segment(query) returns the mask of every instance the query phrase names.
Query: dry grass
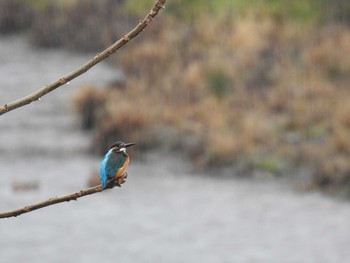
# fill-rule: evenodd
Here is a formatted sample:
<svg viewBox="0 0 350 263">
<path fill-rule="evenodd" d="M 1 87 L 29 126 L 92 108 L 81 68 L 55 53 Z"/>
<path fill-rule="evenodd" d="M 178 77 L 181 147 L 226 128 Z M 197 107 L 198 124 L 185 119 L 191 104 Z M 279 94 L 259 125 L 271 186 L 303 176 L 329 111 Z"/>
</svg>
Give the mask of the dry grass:
<svg viewBox="0 0 350 263">
<path fill-rule="evenodd" d="M 96 134 L 96 145 L 104 145 L 105 141 L 117 137 L 143 142 L 144 146 L 167 143 L 188 153 L 196 168 L 231 166 L 242 162 L 257 169 L 265 169 L 273 173 L 280 169 L 282 162 L 294 166 L 305 166 L 312 167 L 316 184 L 327 189 L 343 185 L 350 180 L 350 164 L 347 160 L 350 150 L 350 89 L 350 30 L 340 26 L 327 27 L 314 30 L 310 27 L 302 31 L 291 23 L 281 23 L 268 17 L 250 14 L 243 17 L 221 16 L 208 22 L 204 19 L 189 27 L 169 19 L 162 21 L 162 26 L 155 27 L 139 42 L 130 44 L 118 61 L 127 75 L 126 90 L 108 89 L 108 96 L 104 96 L 103 110 Z"/>
</svg>

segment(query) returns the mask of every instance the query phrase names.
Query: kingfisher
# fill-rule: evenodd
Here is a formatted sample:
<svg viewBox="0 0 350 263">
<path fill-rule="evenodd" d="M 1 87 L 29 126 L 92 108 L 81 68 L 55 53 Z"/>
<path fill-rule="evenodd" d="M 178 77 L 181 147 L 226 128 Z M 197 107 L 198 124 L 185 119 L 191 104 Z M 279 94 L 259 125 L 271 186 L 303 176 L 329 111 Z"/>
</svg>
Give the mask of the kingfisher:
<svg viewBox="0 0 350 263">
<path fill-rule="evenodd" d="M 129 143 L 125 143 L 121 141 L 116 141 L 111 145 L 109 150 L 101 162 L 100 169 L 100 176 L 102 184 L 102 188 L 104 189 L 107 187 L 109 179 L 114 178 L 118 178 L 123 176 L 129 163 L 129 157 L 126 152 L 126 148 L 136 144 L 135 142 Z"/>
</svg>

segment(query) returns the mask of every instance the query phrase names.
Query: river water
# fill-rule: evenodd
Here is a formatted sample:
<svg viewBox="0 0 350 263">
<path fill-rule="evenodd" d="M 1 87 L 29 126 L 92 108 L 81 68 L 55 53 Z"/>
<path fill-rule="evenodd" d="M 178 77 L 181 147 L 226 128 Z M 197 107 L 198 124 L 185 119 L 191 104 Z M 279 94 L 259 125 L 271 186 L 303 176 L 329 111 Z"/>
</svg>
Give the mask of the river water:
<svg viewBox="0 0 350 263">
<path fill-rule="evenodd" d="M 129 178 L 123 188 L 117 188 L 73 201 L 52 206 L 13 218 L 0 220 L 0 262 L 174 262 L 350 262 L 350 203 L 332 199 L 319 193 L 302 193 L 294 191 L 285 183 L 262 180 L 246 180 L 231 178 L 218 178 L 190 173 L 187 164 L 165 153 L 149 155 L 144 162 L 132 162 L 128 168 Z M 105 64 L 99 64 L 86 74 L 46 96 L 42 100 L 4 115 L 0 117 L 0 211 L 6 211 L 53 197 L 74 192 L 86 187 L 88 177 L 99 168 L 99 158 L 88 155 L 89 135 L 81 132 L 72 108 L 71 97 L 83 83 L 102 85 L 118 77 L 117 73 Z M 21 37 L 0 38 L 0 104 L 8 103 L 27 94 L 69 72 L 87 60 L 89 56 L 82 56 L 62 51 L 47 51 L 32 49 Z M 29 191 L 13 191 L 14 182 L 37 182 L 40 189 Z"/>
</svg>

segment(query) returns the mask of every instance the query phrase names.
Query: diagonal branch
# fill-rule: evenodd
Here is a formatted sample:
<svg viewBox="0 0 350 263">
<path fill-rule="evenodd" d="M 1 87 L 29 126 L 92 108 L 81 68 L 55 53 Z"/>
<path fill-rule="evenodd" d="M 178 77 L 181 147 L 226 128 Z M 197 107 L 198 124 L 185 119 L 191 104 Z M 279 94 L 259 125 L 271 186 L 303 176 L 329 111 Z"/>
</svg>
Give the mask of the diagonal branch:
<svg viewBox="0 0 350 263">
<path fill-rule="evenodd" d="M 123 37 L 106 49 L 92 58 L 84 64 L 72 72 L 62 77 L 56 81 L 48 85 L 43 87 L 31 94 L 25 97 L 4 105 L 0 107 L 0 116 L 10 111 L 23 106 L 31 103 L 38 100 L 43 96 L 72 80 L 84 73 L 90 69 L 95 65 L 108 57 L 113 54 L 132 39 L 134 38 L 146 28 L 164 6 L 166 0 L 158 0 L 147 16 L 133 29 Z"/>
<path fill-rule="evenodd" d="M 81 190 L 81 191 L 66 195 L 51 198 L 47 200 L 34 204 L 10 211 L 0 213 L 0 219 L 5 218 L 16 217 L 22 214 L 26 213 L 62 202 L 68 202 L 73 200 L 77 201 L 76 200 L 81 197 L 101 192 L 104 190 L 101 185 L 100 185 L 86 189 Z M 116 186 L 120 186 L 124 183 L 127 176 L 126 172 L 122 177 L 114 178 L 110 179 L 108 183 L 108 188 L 112 188 Z"/>
<path fill-rule="evenodd" d="M 78 192 L 67 195 L 51 198 L 45 201 L 23 207 L 15 210 L 2 213 L 0 213 L 0 218 L 4 218 L 15 217 L 19 215 L 33 211 L 44 207 L 67 201 L 76 200 L 81 197 L 99 192 L 103 190 L 101 185 L 93 187 Z"/>
</svg>

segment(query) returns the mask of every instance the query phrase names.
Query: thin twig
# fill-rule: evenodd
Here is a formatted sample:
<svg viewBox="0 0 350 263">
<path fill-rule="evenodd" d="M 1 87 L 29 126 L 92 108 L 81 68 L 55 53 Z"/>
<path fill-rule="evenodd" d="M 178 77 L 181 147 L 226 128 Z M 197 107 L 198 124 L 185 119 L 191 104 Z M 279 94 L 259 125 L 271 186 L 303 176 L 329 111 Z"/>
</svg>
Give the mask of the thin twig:
<svg viewBox="0 0 350 263">
<path fill-rule="evenodd" d="M 0 107 L 0 116 L 6 113 L 15 109 L 31 103 L 38 100 L 43 96 L 72 80 L 84 73 L 90 69 L 95 65 L 108 57 L 113 54 L 132 39 L 136 37 L 140 33 L 147 27 L 158 13 L 164 6 L 166 0 L 158 0 L 147 16 L 133 29 L 112 45 L 100 53 L 98 53 L 92 58 L 87 62 L 75 70 L 68 74 L 60 78 L 56 81 L 48 85 L 43 87 L 31 94 L 25 97 L 4 105 Z"/>
<path fill-rule="evenodd" d="M 49 206 L 59 203 L 64 202 L 68 202 L 82 197 L 100 192 L 104 190 L 101 185 L 100 185 L 86 189 L 84 189 L 78 192 L 66 195 L 51 198 L 47 200 L 34 204 L 10 211 L 0 213 L 0 219 L 5 218 L 16 217 L 22 214 L 26 213 Z M 119 185 L 119 188 L 125 181 L 127 174 L 125 173 L 122 177 L 116 178 L 112 178 L 108 183 L 108 187 L 109 189 Z"/>
</svg>

